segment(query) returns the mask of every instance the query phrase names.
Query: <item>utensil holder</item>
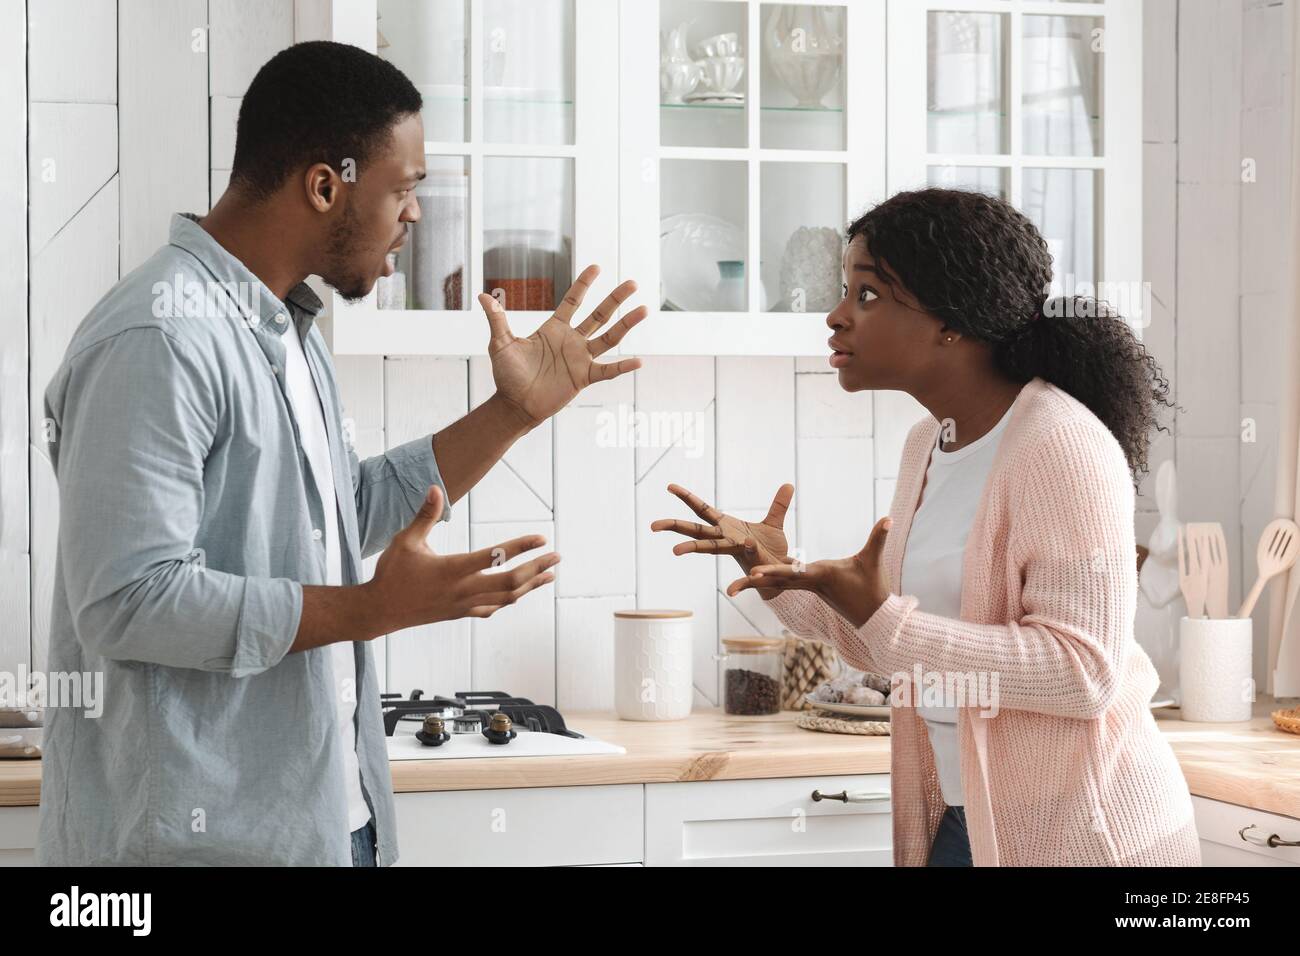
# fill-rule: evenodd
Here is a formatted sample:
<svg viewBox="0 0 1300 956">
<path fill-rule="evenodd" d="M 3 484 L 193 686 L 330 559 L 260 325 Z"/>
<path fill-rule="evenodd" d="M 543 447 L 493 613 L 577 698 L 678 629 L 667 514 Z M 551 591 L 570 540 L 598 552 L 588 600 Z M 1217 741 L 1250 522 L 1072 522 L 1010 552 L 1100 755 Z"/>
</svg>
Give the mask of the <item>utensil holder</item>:
<svg viewBox="0 0 1300 956">
<path fill-rule="evenodd" d="M 1181 715 L 1183 720 L 1203 722 L 1227 722 L 1248 721 L 1252 717 L 1255 692 L 1252 675 L 1253 623 L 1252 618 L 1191 618 L 1184 615 L 1180 621 L 1179 679 L 1181 694 Z"/>
</svg>

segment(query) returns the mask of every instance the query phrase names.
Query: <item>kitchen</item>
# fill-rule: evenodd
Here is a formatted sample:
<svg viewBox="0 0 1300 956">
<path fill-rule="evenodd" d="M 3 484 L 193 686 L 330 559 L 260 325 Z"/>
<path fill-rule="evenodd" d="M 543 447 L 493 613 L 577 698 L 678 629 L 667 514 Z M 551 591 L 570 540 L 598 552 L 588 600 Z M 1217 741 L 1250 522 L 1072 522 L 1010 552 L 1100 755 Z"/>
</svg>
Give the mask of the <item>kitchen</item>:
<svg viewBox="0 0 1300 956">
<path fill-rule="evenodd" d="M 586 262 L 602 265 L 587 306 L 634 278 L 652 312 L 611 355 L 641 358 L 637 371 L 593 386 L 510 448 L 428 538 L 436 553 L 476 551 L 515 536 L 542 535 L 564 555 L 553 582 L 489 619 L 420 624 L 373 639 L 402 865 L 895 865 L 889 711 L 883 690 L 828 643 L 793 633 L 756 592 L 728 588 L 741 572 L 729 558 L 673 553 L 677 538 L 650 525 L 692 516 L 675 483 L 742 522 L 761 523 L 779 484 L 795 486 L 785 523 L 796 562 L 855 555 L 894 500 L 908 434 L 927 409 L 902 390 L 843 391 L 828 358 L 826 315 L 840 300 L 844 224 L 896 192 L 925 184 L 986 191 L 1022 210 L 1048 241 L 1060 290 L 1125 289 L 1123 309 L 1170 381 L 1179 409 L 1152 439 L 1149 467 L 1134 505 L 1139 585 L 1134 634 L 1161 679 L 1149 711 L 1187 782 L 1204 866 L 1300 866 L 1300 621 L 1291 609 L 1296 544 L 1265 529 L 1295 515 L 1300 414 L 1293 200 L 1296 5 L 1289 1 L 848 0 L 787 4 L 737 0 L 269 0 L 62 0 L 0 5 L 9 57 L 1 111 L 10 174 L 0 284 L 29 309 L 5 316 L 0 543 L 2 550 L 0 668 L 23 678 L 48 670 L 60 507 L 43 396 L 83 315 L 163 241 L 173 212 L 209 210 L 230 183 L 240 105 L 258 68 L 292 43 L 320 39 L 355 44 L 398 66 L 422 93 L 427 178 L 415 189 L 424 215 L 372 293 L 356 303 L 317 283 L 344 408 L 343 430 L 361 458 L 381 454 L 458 419 L 493 395 L 486 326 L 469 290 L 503 291 L 516 335 L 539 329 Z M 16 759 L 0 759 L 0 863 L 35 863 L 42 776 L 40 712 L 20 706 L 0 712 L 0 736 Z M 1240 619 L 1261 564 L 1276 558 L 1275 573 Z M 851 468 L 859 493 L 845 495 L 836 468 Z M 1179 557 L 1204 554 L 1207 567 L 1179 567 Z"/>
</svg>

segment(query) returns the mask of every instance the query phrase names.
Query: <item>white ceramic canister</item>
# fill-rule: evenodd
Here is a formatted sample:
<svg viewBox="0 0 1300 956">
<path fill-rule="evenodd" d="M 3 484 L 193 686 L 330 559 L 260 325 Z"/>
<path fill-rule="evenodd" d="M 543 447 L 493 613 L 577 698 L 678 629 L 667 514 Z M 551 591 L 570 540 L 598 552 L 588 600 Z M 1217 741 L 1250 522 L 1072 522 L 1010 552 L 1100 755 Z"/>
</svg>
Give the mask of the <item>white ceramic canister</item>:
<svg viewBox="0 0 1300 956">
<path fill-rule="evenodd" d="M 630 720 L 680 720 L 690 715 L 693 701 L 693 670 L 692 611 L 629 609 L 614 612 L 614 658 L 616 710 L 620 718 Z"/>
<path fill-rule="evenodd" d="M 1248 721 L 1252 716 L 1255 689 L 1252 674 L 1253 622 L 1251 618 L 1190 618 L 1184 615 L 1180 621 L 1179 680 L 1181 695 L 1181 718 L 1188 721 L 1223 722 Z"/>
</svg>

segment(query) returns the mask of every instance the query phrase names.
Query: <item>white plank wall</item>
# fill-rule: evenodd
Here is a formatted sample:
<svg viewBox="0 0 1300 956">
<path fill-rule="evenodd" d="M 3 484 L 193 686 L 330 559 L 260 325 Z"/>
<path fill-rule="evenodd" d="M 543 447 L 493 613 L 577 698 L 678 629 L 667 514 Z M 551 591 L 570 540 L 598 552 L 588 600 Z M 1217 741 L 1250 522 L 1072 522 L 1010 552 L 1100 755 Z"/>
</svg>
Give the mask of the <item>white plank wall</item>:
<svg viewBox="0 0 1300 956">
<path fill-rule="evenodd" d="M 1154 310 L 1144 338 L 1174 385 L 1180 408 L 1174 439 L 1161 433 L 1152 449 L 1152 478 L 1159 463 L 1173 456 L 1178 468 L 1180 518 L 1223 523 L 1231 557 L 1230 603 L 1235 604 L 1255 573 L 1255 542 L 1272 514 L 1277 445 L 1278 358 L 1291 155 L 1292 0 L 1145 0 L 1144 181 L 1144 251 Z M 1266 687 L 1268 600 L 1257 604 L 1255 676 Z M 1139 501 L 1138 541 L 1145 542 L 1156 522 L 1153 486 L 1149 477 Z"/>
<path fill-rule="evenodd" d="M 209 21 L 207 0 L 120 0 L 118 32 L 122 186 L 121 199 L 121 273 L 127 274 L 167 241 L 171 215 L 178 211 L 203 212 L 209 207 L 208 136 L 209 50 L 217 38 L 206 31 Z"/>
<path fill-rule="evenodd" d="M 6 303 L 0 322 L 0 621 L 0 670 L 9 672 L 30 664 L 31 618 L 28 453 L 28 332 L 25 310 L 19 304 L 26 300 L 28 290 L 27 151 L 28 79 L 26 51 L 28 32 L 24 0 L 0 0 L 0 181 L 0 302 Z"/>
<path fill-rule="evenodd" d="M 119 142 L 117 6 L 112 0 L 94 0 L 86 3 L 59 0 L 48 4 L 29 4 L 30 122 L 28 161 L 30 236 L 29 263 L 29 402 L 31 530 L 31 667 L 43 670 L 47 659 L 49 614 L 56 554 L 58 519 L 57 492 L 42 424 L 44 392 L 77 324 L 119 276 Z"/>
</svg>

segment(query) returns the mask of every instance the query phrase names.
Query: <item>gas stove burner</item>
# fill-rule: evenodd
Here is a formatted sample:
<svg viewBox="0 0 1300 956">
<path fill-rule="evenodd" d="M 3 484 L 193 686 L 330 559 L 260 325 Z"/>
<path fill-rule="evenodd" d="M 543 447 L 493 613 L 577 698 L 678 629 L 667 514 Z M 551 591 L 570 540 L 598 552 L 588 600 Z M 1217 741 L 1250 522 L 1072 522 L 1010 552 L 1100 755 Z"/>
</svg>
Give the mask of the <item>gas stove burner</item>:
<svg viewBox="0 0 1300 956">
<path fill-rule="evenodd" d="M 460 733 L 488 733 L 495 716 L 499 714 L 507 720 L 509 732 L 524 731 L 555 734 L 581 740 L 583 735 L 567 728 L 563 717 L 555 707 L 537 704 L 527 698 L 517 697 L 498 691 L 457 692 L 452 698 L 437 696 L 425 699 L 422 690 L 415 689 L 408 700 L 394 693 L 380 695 L 386 734 L 392 737 L 399 723 L 422 723 L 429 717 L 441 717 L 445 727 L 450 722 L 452 735 Z"/>
<path fill-rule="evenodd" d="M 456 716 L 453 722 L 453 734 L 475 734 L 480 732 L 484 725 L 482 713 L 478 711 L 468 711 Z"/>
</svg>

